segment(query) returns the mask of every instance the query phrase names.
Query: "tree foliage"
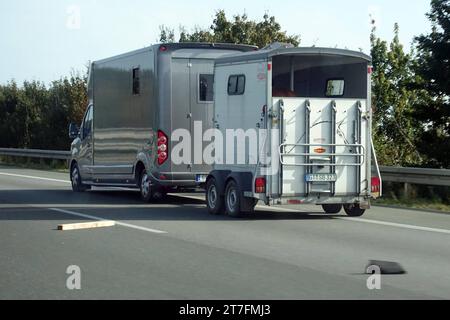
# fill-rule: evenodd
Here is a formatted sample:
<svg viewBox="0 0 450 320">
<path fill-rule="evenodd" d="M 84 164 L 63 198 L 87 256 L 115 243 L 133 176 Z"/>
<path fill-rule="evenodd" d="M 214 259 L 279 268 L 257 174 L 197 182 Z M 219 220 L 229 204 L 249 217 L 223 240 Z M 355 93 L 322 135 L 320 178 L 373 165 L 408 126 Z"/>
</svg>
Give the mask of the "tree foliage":
<svg viewBox="0 0 450 320">
<path fill-rule="evenodd" d="M 39 81 L 25 82 L 20 88 L 14 80 L 4 85 L 0 85 L 0 146 L 15 148 L 35 148 L 67 150 L 70 143 L 67 133 L 68 124 L 72 121 L 80 123 L 87 105 L 86 88 L 87 77 L 74 73 L 68 78 L 64 78 L 54 82 L 48 87 Z"/>
<path fill-rule="evenodd" d="M 246 44 L 255 45 L 261 48 L 273 42 L 281 42 L 290 43 L 297 47 L 300 43 L 300 37 L 297 35 L 288 35 L 286 31 L 281 31 L 281 26 L 276 20 L 274 16 L 270 16 L 266 13 L 261 21 L 256 21 L 250 20 L 246 14 L 239 15 L 235 15 L 231 21 L 227 19 L 225 12 L 222 10 L 218 10 L 212 24 L 209 29 L 203 29 L 196 26 L 190 34 L 184 27 L 179 27 L 179 42 L 208 42 L 225 43 Z M 160 42 L 175 42 L 174 29 L 166 26 L 160 26 Z"/>
<path fill-rule="evenodd" d="M 417 150 L 416 146 L 419 142 L 417 138 L 417 122 L 411 115 L 420 93 L 416 90 L 411 89 L 415 81 L 415 75 L 413 71 L 414 61 L 412 55 L 405 52 L 399 41 L 399 28 L 397 23 L 394 27 L 394 37 L 390 44 L 376 36 L 374 28 L 371 35 L 371 51 L 373 67 L 372 86 L 374 117 L 373 127 L 374 135 L 374 141 L 380 163 L 387 165 L 401 165 L 405 166 L 421 164 L 423 157 Z"/>
<path fill-rule="evenodd" d="M 432 30 L 430 34 L 420 36 L 416 38 L 417 46 L 417 56 L 415 68 L 418 79 L 415 87 L 427 92 L 416 105 L 412 116 L 421 123 L 420 142 L 416 147 L 422 152 L 428 155 L 428 165 L 450 167 L 450 0 L 431 0 L 431 12 L 427 15 L 432 24 Z"/>
</svg>

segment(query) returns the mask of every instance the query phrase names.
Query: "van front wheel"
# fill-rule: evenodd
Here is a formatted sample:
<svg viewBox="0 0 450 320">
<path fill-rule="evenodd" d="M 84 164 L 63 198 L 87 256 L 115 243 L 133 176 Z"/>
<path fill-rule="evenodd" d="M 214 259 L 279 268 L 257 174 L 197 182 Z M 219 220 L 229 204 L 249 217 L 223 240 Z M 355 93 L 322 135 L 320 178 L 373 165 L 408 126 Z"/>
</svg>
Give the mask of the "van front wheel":
<svg viewBox="0 0 450 320">
<path fill-rule="evenodd" d="M 74 164 L 71 169 L 70 177 L 71 181 L 72 190 L 75 192 L 83 192 L 91 188 L 90 187 L 90 186 L 83 184 L 82 181 L 81 176 L 78 165 L 76 164 Z"/>
<path fill-rule="evenodd" d="M 345 206 L 344 204 L 344 209 L 347 215 L 353 217 L 359 217 L 363 215 L 365 213 L 365 209 L 361 209 L 359 205 L 360 204 L 346 204 Z"/>
</svg>

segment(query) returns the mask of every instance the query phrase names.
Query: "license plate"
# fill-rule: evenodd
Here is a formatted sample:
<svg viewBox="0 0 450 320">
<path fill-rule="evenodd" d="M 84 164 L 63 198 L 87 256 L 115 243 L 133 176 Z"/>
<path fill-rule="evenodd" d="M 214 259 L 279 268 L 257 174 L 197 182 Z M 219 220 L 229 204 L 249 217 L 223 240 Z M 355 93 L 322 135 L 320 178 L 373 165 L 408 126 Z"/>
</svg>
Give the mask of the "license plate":
<svg viewBox="0 0 450 320">
<path fill-rule="evenodd" d="M 305 175 L 305 181 L 308 182 L 335 182 L 337 179 L 337 175 L 335 174 L 309 174 Z"/>
<path fill-rule="evenodd" d="M 207 175 L 196 175 L 195 181 L 199 183 L 207 182 L 206 181 Z"/>
</svg>

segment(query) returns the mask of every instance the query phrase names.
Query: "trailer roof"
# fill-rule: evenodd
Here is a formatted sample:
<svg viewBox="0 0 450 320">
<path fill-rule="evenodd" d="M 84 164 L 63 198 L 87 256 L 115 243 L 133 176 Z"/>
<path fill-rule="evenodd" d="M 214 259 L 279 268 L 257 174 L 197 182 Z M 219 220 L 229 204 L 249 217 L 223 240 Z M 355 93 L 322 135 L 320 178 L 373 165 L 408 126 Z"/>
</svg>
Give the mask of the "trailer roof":
<svg viewBox="0 0 450 320">
<path fill-rule="evenodd" d="M 244 52 L 253 51 L 257 51 L 258 47 L 250 45 L 241 44 L 223 43 L 217 43 L 195 42 L 184 42 L 180 43 L 171 43 L 159 44 L 160 47 L 165 46 L 168 50 L 189 49 L 229 49 L 238 50 Z"/>
<path fill-rule="evenodd" d="M 216 64 L 220 64 L 236 62 L 259 60 L 270 58 L 275 56 L 286 55 L 321 55 L 344 56 L 350 57 L 357 58 L 370 62 L 372 61 L 371 57 L 361 52 L 343 49 L 330 48 L 318 47 L 288 47 L 270 48 L 266 49 L 263 49 L 256 51 L 241 53 L 232 54 L 221 57 L 216 60 Z"/>
<path fill-rule="evenodd" d="M 162 47 L 167 48 L 164 50 L 170 52 L 182 49 L 210 49 L 235 50 L 243 52 L 256 51 L 258 47 L 250 45 L 239 44 L 223 43 L 212 43 L 190 42 L 183 43 L 164 43 L 152 45 L 144 48 L 132 51 L 117 55 L 107 58 L 94 61 L 95 64 L 100 64 L 118 59 L 124 57 L 130 56 L 144 52 L 149 51 L 155 50 L 156 51 Z"/>
</svg>

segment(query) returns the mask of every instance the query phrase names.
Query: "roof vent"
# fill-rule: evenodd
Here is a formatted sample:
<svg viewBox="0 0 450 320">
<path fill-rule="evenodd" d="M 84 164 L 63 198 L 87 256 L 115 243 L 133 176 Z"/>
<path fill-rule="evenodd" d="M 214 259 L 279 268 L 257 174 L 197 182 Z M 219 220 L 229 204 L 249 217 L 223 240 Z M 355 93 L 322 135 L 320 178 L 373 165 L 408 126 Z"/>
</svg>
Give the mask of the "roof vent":
<svg viewBox="0 0 450 320">
<path fill-rule="evenodd" d="M 289 43 L 275 42 L 273 43 L 268 45 L 261 50 L 271 50 L 287 48 L 294 48 L 294 45 Z"/>
</svg>

